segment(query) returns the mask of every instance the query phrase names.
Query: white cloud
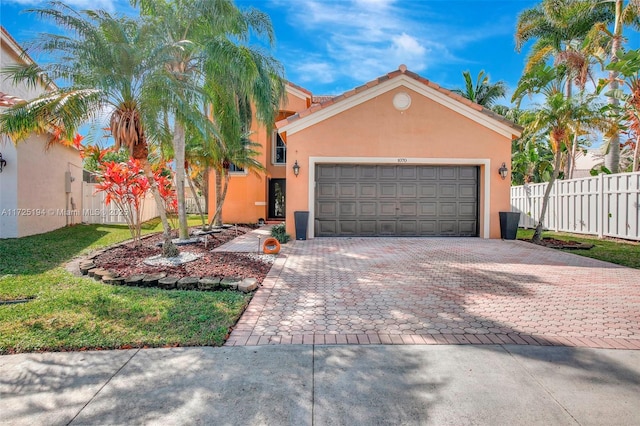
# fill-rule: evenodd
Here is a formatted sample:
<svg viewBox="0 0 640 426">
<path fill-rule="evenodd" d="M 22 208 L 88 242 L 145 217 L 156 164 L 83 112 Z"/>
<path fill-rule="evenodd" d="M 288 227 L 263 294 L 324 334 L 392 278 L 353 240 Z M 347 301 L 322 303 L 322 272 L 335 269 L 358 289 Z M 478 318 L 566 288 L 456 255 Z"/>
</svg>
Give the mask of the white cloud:
<svg viewBox="0 0 640 426">
<path fill-rule="evenodd" d="M 299 76 L 297 81 L 301 83 L 316 82 L 323 84 L 333 83 L 335 80 L 335 67 L 327 62 L 317 62 L 309 61 L 294 65 L 295 69 L 295 73 Z"/>
</svg>

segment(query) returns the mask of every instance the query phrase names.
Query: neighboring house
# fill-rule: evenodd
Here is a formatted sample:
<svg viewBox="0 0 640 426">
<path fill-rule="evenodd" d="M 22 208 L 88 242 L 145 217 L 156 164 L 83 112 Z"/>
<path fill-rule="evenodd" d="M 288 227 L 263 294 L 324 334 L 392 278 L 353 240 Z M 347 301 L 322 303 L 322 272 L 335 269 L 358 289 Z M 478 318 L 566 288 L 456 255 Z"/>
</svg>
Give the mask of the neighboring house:
<svg viewBox="0 0 640 426">
<path fill-rule="evenodd" d="M 16 145 L 5 135 L 0 136 L 0 153 L 6 162 L 0 174 L 0 238 L 13 238 L 42 233 L 81 221 L 82 201 L 81 189 L 82 179 L 82 162 L 79 151 L 75 148 L 54 144 L 45 150 L 49 136 L 34 134 Z M 0 78 L 0 111 L 17 103 L 37 97 L 48 89 L 42 85 L 36 88 L 23 85 L 15 85 L 8 79 Z M 0 26 L 1 48 L 0 64 L 4 67 L 8 65 L 33 62 L 29 57 L 23 54 L 23 50 L 4 28 Z"/>
<path fill-rule="evenodd" d="M 277 136 L 269 137 L 263 129 L 258 131 L 256 141 L 265 147 L 262 160 L 267 166 L 267 178 L 247 175 L 244 185 L 239 183 L 240 177 L 232 176 L 223 216 L 226 222 L 254 222 L 261 217 L 286 219 L 288 232 L 294 235 L 294 211 L 309 211 L 308 237 L 337 236 L 473 236 L 485 238 L 500 238 L 499 211 L 510 211 L 510 177 L 502 178 L 498 171 L 504 162 L 509 168 L 511 140 L 521 134 L 522 128 L 484 108 L 409 71 L 402 64 L 399 69 L 339 96 L 316 103 L 311 93 L 293 85 L 287 85 L 288 102 L 276 124 Z M 284 164 L 276 165 L 280 143 L 287 152 Z M 280 201 L 277 183 L 284 194 L 284 200 Z M 297 177 L 293 170 L 296 163 L 299 167 Z"/>
<path fill-rule="evenodd" d="M 579 151 L 576 155 L 575 163 L 575 167 L 573 175 L 573 178 L 580 178 L 591 177 L 591 170 L 595 167 L 603 165 L 603 155 L 592 151 Z"/>
</svg>

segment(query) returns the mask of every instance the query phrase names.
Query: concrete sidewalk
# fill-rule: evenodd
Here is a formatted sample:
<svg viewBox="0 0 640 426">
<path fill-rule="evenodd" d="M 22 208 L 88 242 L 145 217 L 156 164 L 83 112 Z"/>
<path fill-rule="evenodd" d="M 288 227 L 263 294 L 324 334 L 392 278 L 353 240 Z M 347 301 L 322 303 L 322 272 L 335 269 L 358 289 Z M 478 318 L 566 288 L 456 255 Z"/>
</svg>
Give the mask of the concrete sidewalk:
<svg viewBox="0 0 640 426">
<path fill-rule="evenodd" d="M 636 424 L 640 418 L 640 351 L 507 345 L 461 346 L 368 346 L 278 345 L 211 348 L 188 348 L 33 354 L 0 356 L 0 423 L 14 425 L 115 424 L 316 425 L 434 424 L 543 425 L 600 424 Z"/>
</svg>

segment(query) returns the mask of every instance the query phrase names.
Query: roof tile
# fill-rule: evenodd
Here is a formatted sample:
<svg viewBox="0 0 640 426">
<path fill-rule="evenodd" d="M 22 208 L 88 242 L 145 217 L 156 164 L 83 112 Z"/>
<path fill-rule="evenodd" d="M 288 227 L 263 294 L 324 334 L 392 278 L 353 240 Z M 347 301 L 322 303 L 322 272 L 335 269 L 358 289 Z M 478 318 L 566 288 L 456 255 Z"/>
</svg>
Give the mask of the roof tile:
<svg viewBox="0 0 640 426">
<path fill-rule="evenodd" d="M 407 69 L 405 65 L 400 65 L 399 69 L 395 70 L 335 97 L 323 101 L 319 103 L 315 103 L 309 108 L 287 118 L 276 123 L 276 127 L 279 128 L 343 100 L 356 94 L 376 86 L 386 81 L 404 74 L 453 99 L 469 107 L 509 126 L 518 131 L 523 131 L 522 127 L 486 108 L 460 95 L 442 87 L 439 85 Z"/>
</svg>

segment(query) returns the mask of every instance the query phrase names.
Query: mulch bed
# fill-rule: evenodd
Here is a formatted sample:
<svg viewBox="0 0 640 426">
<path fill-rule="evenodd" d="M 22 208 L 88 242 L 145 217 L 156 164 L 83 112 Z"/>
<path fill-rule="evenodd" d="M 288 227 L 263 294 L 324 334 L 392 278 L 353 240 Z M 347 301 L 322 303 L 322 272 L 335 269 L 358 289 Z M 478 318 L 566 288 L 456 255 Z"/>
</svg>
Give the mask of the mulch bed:
<svg viewBox="0 0 640 426">
<path fill-rule="evenodd" d="M 220 233 L 209 236 L 206 249 L 204 241 L 193 244 L 178 246 L 180 252 L 202 253 L 203 257 L 179 266 L 150 266 L 143 263 L 146 258 L 156 255 L 161 254 L 161 247 L 157 244 L 162 242 L 162 234 L 157 234 L 142 240 L 141 245 L 137 246 L 132 242 L 109 249 L 95 258 L 94 262 L 97 267 L 103 268 L 125 277 L 140 274 L 151 274 L 164 273 L 168 276 L 182 277 L 231 277 L 256 278 L 261 284 L 273 264 L 264 256 L 257 256 L 258 253 L 238 253 L 212 252 L 211 250 L 239 236 L 251 231 L 254 227 L 243 225 L 226 229 Z"/>
<path fill-rule="evenodd" d="M 585 250 L 590 249 L 594 247 L 594 245 L 575 241 L 568 241 L 560 240 L 550 237 L 544 237 L 540 245 L 547 247 L 558 249 L 581 250 Z M 530 239 L 523 239 L 523 241 L 532 242 Z"/>
</svg>

